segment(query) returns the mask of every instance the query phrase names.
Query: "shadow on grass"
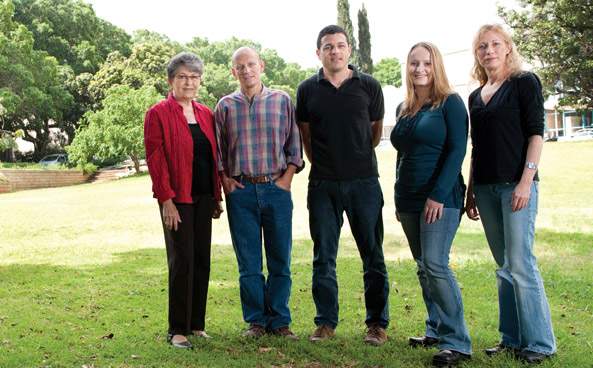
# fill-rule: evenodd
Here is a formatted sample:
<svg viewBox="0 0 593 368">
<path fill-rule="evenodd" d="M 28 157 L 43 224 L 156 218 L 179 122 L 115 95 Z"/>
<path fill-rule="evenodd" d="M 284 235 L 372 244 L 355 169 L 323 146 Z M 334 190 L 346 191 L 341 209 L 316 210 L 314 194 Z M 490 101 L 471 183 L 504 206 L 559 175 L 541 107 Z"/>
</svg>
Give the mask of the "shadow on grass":
<svg viewBox="0 0 593 368">
<path fill-rule="evenodd" d="M 340 285 L 340 322 L 335 340 L 313 345 L 305 338 L 313 329 L 314 306 L 311 297 L 310 241 L 298 240 L 295 244 L 291 306 L 294 331 L 302 338 L 294 343 L 269 336 L 257 341 L 240 338 L 240 334 L 246 326 L 242 321 L 235 258 L 230 249 L 214 251 L 207 318 L 207 328 L 213 340 L 194 340 L 196 347 L 193 351 L 178 351 L 166 344 L 167 279 L 165 255 L 163 249 L 145 249 L 119 254 L 114 262 L 108 265 L 76 268 L 40 265 L 15 265 L 0 267 L 0 330 L 1 338 L 0 367 L 44 366 L 61 367 L 83 366 L 162 367 L 176 366 L 217 367 L 419 367 L 428 365 L 434 351 L 409 349 L 406 344 L 406 337 L 422 333 L 425 312 L 415 274 L 415 264 L 410 260 L 388 262 L 391 286 L 390 303 L 391 325 L 388 331 L 390 339 L 386 346 L 374 348 L 362 344 L 365 318 L 361 263 L 354 248 L 341 251 L 338 263 L 338 277 Z M 551 253 L 540 258 L 551 306 L 559 347 L 559 356 L 541 366 L 589 367 L 593 340 L 591 307 L 593 270 L 579 265 L 579 259 L 591 258 L 592 248 L 580 243 L 593 240 L 590 235 L 548 233 L 544 231 L 538 233 L 539 246 L 545 245 Z M 497 306 L 493 262 L 487 257 L 481 260 L 469 260 L 454 268 L 463 291 L 466 316 L 476 352 L 468 367 L 496 366 L 501 367 L 519 367 L 508 356 L 488 360 L 480 350 L 497 342 Z M 457 240 L 457 252 L 463 254 L 478 246 L 485 247 L 482 234 L 460 234 Z"/>
</svg>

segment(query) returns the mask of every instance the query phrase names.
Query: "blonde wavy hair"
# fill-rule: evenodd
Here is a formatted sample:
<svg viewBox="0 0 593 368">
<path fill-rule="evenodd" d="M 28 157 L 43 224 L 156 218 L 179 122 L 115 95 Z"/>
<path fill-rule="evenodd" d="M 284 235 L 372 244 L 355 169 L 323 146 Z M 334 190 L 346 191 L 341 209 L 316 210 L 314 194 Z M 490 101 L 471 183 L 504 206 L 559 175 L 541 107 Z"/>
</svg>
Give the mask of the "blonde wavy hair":
<svg viewBox="0 0 593 368">
<path fill-rule="evenodd" d="M 486 84 L 488 77 L 485 68 L 480 65 L 478 55 L 478 49 L 480 40 L 485 33 L 491 31 L 497 33 L 507 45 L 510 49 L 510 51 L 506 58 L 505 63 L 506 70 L 505 71 L 509 77 L 522 73 L 522 58 L 518 52 L 515 44 L 512 39 L 511 35 L 499 24 L 487 24 L 480 27 L 474 38 L 472 45 L 474 58 L 474 65 L 472 69 L 471 76 L 482 85 Z"/>
<path fill-rule="evenodd" d="M 432 65 L 432 83 L 429 98 L 432 105 L 431 109 L 439 107 L 453 91 L 450 84 L 445 71 L 443 59 L 441 54 L 437 47 L 433 44 L 428 42 L 419 42 L 412 46 L 407 56 L 406 66 L 410 64 L 410 55 L 416 48 L 421 47 L 425 49 L 429 52 Z M 408 72 L 408 68 L 406 67 L 406 96 L 398 117 L 414 116 L 422 107 L 422 101 L 419 101 L 418 97 L 415 92 L 412 74 Z"/>
</svg>

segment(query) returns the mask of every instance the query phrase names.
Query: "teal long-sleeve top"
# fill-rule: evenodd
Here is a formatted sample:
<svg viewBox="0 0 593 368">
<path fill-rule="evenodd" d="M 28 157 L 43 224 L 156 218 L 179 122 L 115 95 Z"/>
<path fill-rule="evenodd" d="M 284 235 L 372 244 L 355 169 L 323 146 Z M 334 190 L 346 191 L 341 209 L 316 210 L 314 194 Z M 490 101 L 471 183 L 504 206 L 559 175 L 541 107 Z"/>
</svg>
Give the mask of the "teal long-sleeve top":
<svg viewBox="0 0 593 368">
<path fill-rule="evenodd" d="M 461 173 L 461 166 L 466 152 L 468 128 L 468 114 L 462 100 L 458 94 L 450 94 L 439 107 L 433 109 L 431 105 L 425 105 L 416 115 L 399 118 L 400 105 L 397 110 L 398 119 L 390 137 L 393 145 L 397 151 L 395 194 L 396 211 L 401 212 L 422 212 L 427 198 L 443 204 L 445 208 L 462 208 L 465 191 L 465 187 Z"/>
</svg>

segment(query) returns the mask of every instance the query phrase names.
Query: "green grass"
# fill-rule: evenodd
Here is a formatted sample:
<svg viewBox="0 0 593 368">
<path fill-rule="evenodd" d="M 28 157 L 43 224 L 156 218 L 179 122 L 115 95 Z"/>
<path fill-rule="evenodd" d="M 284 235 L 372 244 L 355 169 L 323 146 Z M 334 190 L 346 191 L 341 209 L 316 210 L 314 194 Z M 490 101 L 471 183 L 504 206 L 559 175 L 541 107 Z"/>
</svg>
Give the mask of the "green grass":
<svg viewBox="0 0 593 368">
<path fill-rule="evenodd" d="M 384 243 L 391 283 L 389 341 L 384 347 L 374 348 L 363 345 L 364 321 L 362 268 L 354 242 L 344 228 L 338 263 L 340 290 L 340 323 L 335 340 L 321 344 L 311 344 L 305 338 L 313 329 L 314 307 L 311 296 L 311 266 L 312 246 L 309 240 L 306 206 L 306 173 L 299 174 L 293 183 L 294 217 L 293 284 L 291 303 L 295 331 L 302 338 L 295 343 L 269 337 L 256 341 L 242 339 L 239 334 L 247 326 L 242 322 L 238 286 L 238 273 L 225 218 L 215 222 L 213 257 L 206 330 L 215 338 L 209 341 L 197 341 L 194 351 L 178 351 L 165 344 L 167 296 L 166 259 L 156 205 L 150 194 L 150 179 L 145 175 L 114 182 L 18 192 L 0 195 L 0 367 L 230 367 L 420 367 L 429 365 L 434 350 L 413 350 L 407 347 L 406 337 L 421 333 L 425 314 L 413 263 L 403 234 L 393 215 L 393 168 L 395 156 L 392 149 L 382 149 L 378 154 L 385 201 L 384 217 L 386 238 Z M 588 176 L 593 170 L 593 143 L 546 143 L 541 168 L 541 186 L 536 251 L 548 294 L 559 349 L 556 357 L 541 367 L 593 367 L 593 192 Z M 463 293 L 467 321 L 473 341 L 474 357 L 465 367 L 521 367 L 509 357 L 486 358 L 481 350 L 497 342 L 497 301 L 493 262 L 479 225 L 464 218 L 455 242 L 451 260 Z"/>
</svg>

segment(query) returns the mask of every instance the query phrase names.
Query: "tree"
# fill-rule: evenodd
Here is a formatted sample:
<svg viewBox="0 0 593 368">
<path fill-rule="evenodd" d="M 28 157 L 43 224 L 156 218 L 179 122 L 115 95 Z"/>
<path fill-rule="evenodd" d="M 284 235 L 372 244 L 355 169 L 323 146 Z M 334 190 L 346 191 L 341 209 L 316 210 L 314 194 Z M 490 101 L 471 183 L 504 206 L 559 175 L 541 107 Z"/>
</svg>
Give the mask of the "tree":
<svg viewBox="0 0 593 368">
<path fill-rule="evenodd" d="M 17 149 L 17 144 L 15 138 L 21 138 L 24 136 L 24 132 L 20 129 L 13 133 L 9 131 L 4 130 L 0 130 L 0 161 L 4 160 L 10 162 L 14 161 L 14 154 L 13 150 Z"/>
<path fill-rule="evenodd" d="M 71 65 L 75 75 L 85 72 L 93 73 L 97 71 L 102 63 L 111 52 L 118 51 L 126 55 L 130 53 L 130 36 L 121 29 L 102 19 L 97 17 L 90 5 L 80 0 L 15 0 L 15 21 L 25 25 L 34 35 L 34 48 L 38 50 L 44 50 L 57 59 L 60 64 Z"/>
<path fill-rule="evenodd" d="M 299 64 L 293 63 L 289 63 L 284 66 L 281 73 L 277 73 L 277 78 L 269 82 L 269 87 L 280 89 L 288 93 L 293 101 L 296 101 L 296 90 L 300 82 L 301 82 L 307 78 L 311 75 L 316 73 L 316 69 L 314 68 L 306 70 L 301 68 Z M 267 76 L 267 70 L 266 73 Z"/>
<path fill-rule="evenodd" d="M 143 44 L 148 43 L 162 43 L 171 45 L 172 47 L 180 49 L 181 45 L 177 42 L 172 40 L 167 36 L 159 33 L 144 29 L 140 29 L 142 30 L 137 30 L 133 32 L 132 41 L 133 45 Z"/>
<path fill-rule="evenodd" d="M 220 98 L 234 91 L 238 88 L 238 84 L 231 74 L 230 67 L 224 64 L 207 63 L 204 67 L 204 73 L 198 95 L 198 101 L 214 109 L 214 107 Z"/>
<path fill-rule="evenodd" d="M 79 130 L 73 142 L 67 149 L 70 161 L 82 165 L 89 163 L 94 160 L 103 161 L 128 157 L 133 161 L 136 173 L 140 170 L 140 159 L 144 157 L 143 132 L 144 117 L 147 109 L 163 97 L 151 86 L 145 86 L 139 89 L 133 89 L 128 86 L 120 85 L 109 89 L 103 102 L 103 108 L 96 112 L 87 112 L 84 117 L 85 122 Z"/>
<path fill-rule="evenodd" d="M 233 37 L 227 40 L 210 43 L 200 38 L 195 38 L 187 45 L 192 48 L 190 50 L 199 55 L 205 63 L 210 63 L 222 65 L 227 65 L 230 69 L 231 63 L 231 58 L 234 51 L 240 47 L 245 46 L 251 47 L 260 53 L 262 49 L 261 45 L 253 41 L 244 39 L 240 39 Z"/>
<path fill-rule="evenodd" d="M 12 131 L 22 129 L 24 133 L 23 139 L 33 143 L 35 148 L 35 158 L 40 158 L 47 152 L 52 141 L 52 130 L 63 130 L 63 118 L 66 112 L 71 109 L 74 101 L 72 95 L 66 90 L 67 69 L 59 65 L 55 58 L 42 51 L 35 50 L 33 36 L 24 25 L 19 24 L 13 21 L 14 6 L 11 0 L 0 1 L 0 102 L 3 112 L 0 118 L 0 129 Z"/>
<path fill-rule="evenodd" d="M 101 68 L 92 78 L 89 84 L 89 93 L 94 102 L 94 106 L 98 108 L 109 89 L 116 85 L 125 85 L 135 89 L 139 89 L 144 86 L 152 86 L 162 95 L 166 94 L 168 90 L 166 71 L 167 64 L 171 57 L 178 53 L 181 49 L 180 45 L 174 43 L 154 42 L 149 42 L 134 45 L 130 56 L 126 57 L 117 51 L 110 54 Z"/>
<path fill-rule="evenodd" d="M 513 37 L 522 55 L 536 66 L 536 71 L 542 80 L 547 95 L 560 94 L 559 105 L 564 106 L 570 106 L 578 109 L 593 108 L 593 2 L 589 0 L 521 0 L 522 9 L 516 10 L 499 8 L 499 14 L 513 30 Z"/>
<path fill-rule="evenodd" d="M 366 8 L 365 8 L 364 3 L 361 8 L 358 12 L 358 19 L 359 53 L 359 64 L 362 71 L 369 74 L 373 74 L 373 64 L 371 54 L 371 38 Z"/>
<path fill-rule="evenodd" d="M 168 90 L 166 68 L 168 62 L 171 57 L 182 50 L 186 50 L 196 53 L 204 63 L 204 73 L 197 99 L 213 109 L 220 98 L 237 90 L 238 84 L 231 74 L 231 58 L 235 50 L 243 46 L 250 46 L 259 52 L 266 65 L 262 79 L 265 85 L 284 90 L 294 97 L 297 86 L 309 74 L 296 64 L 287 64 L 278 54 L 275 50 L 264 49 L 254 41 L 235 38 L 211 43 L 204 39 L 195 38 L 184 46 L 170 40 L 166 37 L 149 31 L 139 31 L 133 37 L 139 43 L 134 45 L 130 56 L 126 57 L 118 52 L 111 53 L 101 68 L 93 77 L 89 85 L 88 92 L 98 108 L 107 90 L 116 85 L 127 85 L 135 89 L 145 86 L 152 86 L 164 96 Z"/>
<path fill-rule="evenodd" d="M 348 0 L 337 0 L 337 25 L 341 27 L 345 30 L 350 42 L 352 49 L 352 54 L 350 59 L 352 64 L 359 65 L 359 61 L 358 54 L 357 43 L 354 34 L 353 25 L 350 16 L 350 9 Z"/>
<path fill-rule="evenodd" d="M 74 99 L 74 103 L 70 105 L 70 110 L 63 111 L 60 123 L 67 144 L 73 139 L 79 121 L 83 114 L 94 106 L 88 91 L 92 75 L 97 71 L 110 53 L 116 50 L 126 56 L 130 53 L 130 36 L 121 29 L 102 19 L 98 18 L 90 5 L 80 0 L 15 0 L 15 11 L 14 20 L 26 26 L 33 35 L 34 49 L 45 51 L 56 58 L 61 67 L 62 73 L 65 79 L 64 85 L 69 93 Z"/>
<path fill-rule="evenodd" d="M 294 98 L 298 84 L 313 72 L 302 70 L 298 64 L 288 63 L 278 55 L 277 51 L 272 49 L 263 49 L 260 44 L 250 40 L 240 39 L 234 37 L 228 40 L 211 43 L 208 40 L 196 37 L 186 45 L 191 51 L 196 53 L 205 63 L 203 79 L 198 98 L 204 104 L 213 107 L 220 98 L 238 89 L 238 83 L 232 76 L 230 71 L 232 55 L 237 48 L 244 46 L 251 47 L 258 51 L 265 64 L 265 69 L 262 78 L 263 83 L 269 87 L 284 90 Z"/>
<path fill-rule="evenodd" d="M 401 66 L 399 60 L 396 58 L 386 58 L 379 61 L 374 67 L 374 72 L 373 76 L 380 82 L 382 86 L 391 85 L 395 87 L 399 87 L 402 85 L 401 76 Z"/>
</svg>

